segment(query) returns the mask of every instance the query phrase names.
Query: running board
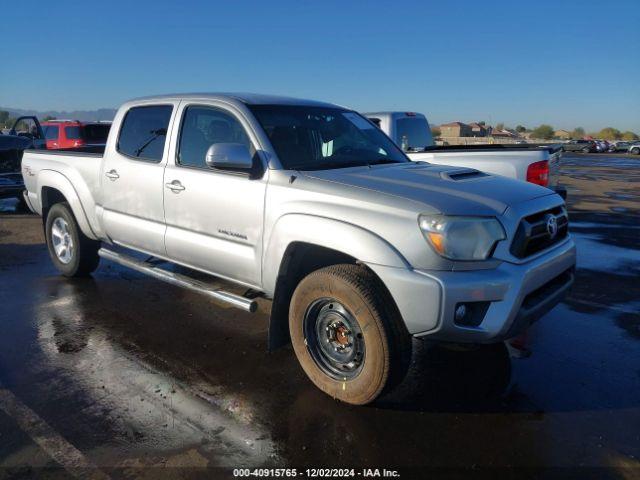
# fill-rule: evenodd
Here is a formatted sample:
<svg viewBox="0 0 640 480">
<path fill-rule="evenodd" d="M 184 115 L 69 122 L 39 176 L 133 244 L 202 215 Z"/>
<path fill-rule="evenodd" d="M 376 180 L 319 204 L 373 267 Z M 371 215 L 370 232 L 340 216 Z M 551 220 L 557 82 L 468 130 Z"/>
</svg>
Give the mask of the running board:
<svg viewBox="0 0 640 480">
<path fill-rule="evenodd" d="M 221 301 L 236 307 L 252 313 L 257 310 L 257 302 L 253 300 L 219 289 L 213 288 L 200 281 L 181 274 L 161 269 L 147 262 L 138 260 L 132 257 L 103 248 L 100 248 L 98 252 L 99 256 L 106 259 L 145 274 L 173 285 L 185 288 L 208 296 L 216 300 Z"/>
</svg>

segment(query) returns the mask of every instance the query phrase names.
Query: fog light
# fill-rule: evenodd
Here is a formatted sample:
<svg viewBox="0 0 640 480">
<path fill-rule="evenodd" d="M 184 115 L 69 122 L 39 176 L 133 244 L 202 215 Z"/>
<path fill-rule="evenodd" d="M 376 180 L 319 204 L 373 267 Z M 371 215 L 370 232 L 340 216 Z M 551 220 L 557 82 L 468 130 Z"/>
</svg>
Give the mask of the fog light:
<svg viewBox="0 0 640 480">
<path fill-rule="evenodd" d="M 467 327 L 477 327 L 482 323 L 490 305 L 490 302 L 468 302 L 464 303 L 458 303 L 454 310 L 454 323 L 457 325 Z"/>
<path fill-rule="evenodd" d="M 467 311 L 466 305 L 464 304 L 459 304 L 455 310 L 455 321 L 459 323 L 463 320 L 466 315 Z"/>
</svg>

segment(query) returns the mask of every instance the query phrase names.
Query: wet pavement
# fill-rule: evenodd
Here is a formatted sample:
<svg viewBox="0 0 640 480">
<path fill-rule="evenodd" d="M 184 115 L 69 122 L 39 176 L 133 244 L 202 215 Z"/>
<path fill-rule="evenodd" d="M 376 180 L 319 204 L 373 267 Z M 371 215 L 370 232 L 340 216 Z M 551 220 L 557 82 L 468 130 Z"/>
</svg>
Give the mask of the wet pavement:
<svg viewBox="0 0 640 480">
<path fill-rule="evenodd" d="M 234 467 L 346 467 L 399 468 L 403 479 L 476 474 L 499 477 L 639 478 L 640 470 L 640 159 L 593 156 L 564 157 L 562 183 L 568 187 L 572 234 L 579 246 L 577 284 L 571 296 L 532 327 L 527 338 L 529 358 L 514 358 L 503 344 L 463 351 L 414 340 L 414 357 L 409 375 L 397 390 L 368 407 L 350 407 L 326 397 L 306 379 L 290 347 L 270 354 L 266 350 L 268 302 L 260 299 L 260 312 L 254 315 L 215 304 L 196 294 L 175 288 L 104 261 L 91 279 L 71 280 L 56 275 L 43 242 L 40 218 L 15 212 L 12 200 L 0 201 L 0 360 L 0 478 L 66 478 L 70 473 L 83 478 L 232 477 Z"/>
</svg>

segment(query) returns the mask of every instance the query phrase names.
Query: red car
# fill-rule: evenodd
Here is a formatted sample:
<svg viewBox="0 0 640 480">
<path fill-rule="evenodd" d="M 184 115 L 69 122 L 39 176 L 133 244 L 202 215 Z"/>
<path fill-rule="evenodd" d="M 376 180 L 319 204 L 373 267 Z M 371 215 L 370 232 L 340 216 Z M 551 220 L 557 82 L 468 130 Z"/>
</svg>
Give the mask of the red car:
<svg viewBox="0 0 640 480">
<path fill-rule="evenodd" d="M 46 149 L 69 149 L 86 146 L 83 134 L 83 126 L 79 121 L 73 120 L 51 120 L 40 123 L 46 140 Z"/>
</svg>

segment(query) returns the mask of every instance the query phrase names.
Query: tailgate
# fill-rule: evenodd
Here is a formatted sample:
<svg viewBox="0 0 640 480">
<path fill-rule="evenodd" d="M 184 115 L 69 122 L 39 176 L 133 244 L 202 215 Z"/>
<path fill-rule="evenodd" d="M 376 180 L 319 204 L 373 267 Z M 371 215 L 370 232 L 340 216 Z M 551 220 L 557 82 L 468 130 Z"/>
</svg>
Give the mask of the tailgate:
<svg viewBox="0 0 640 480">
<path fill-rule="evenodd" d="M 562 150 L 559 150 L 554 152 L 550 152 L 549 157 L 549 188 L 553 188 L 552 189 L 558 185 L 560 173 L 560 164 L 561 160 Z"/>
</svg>

